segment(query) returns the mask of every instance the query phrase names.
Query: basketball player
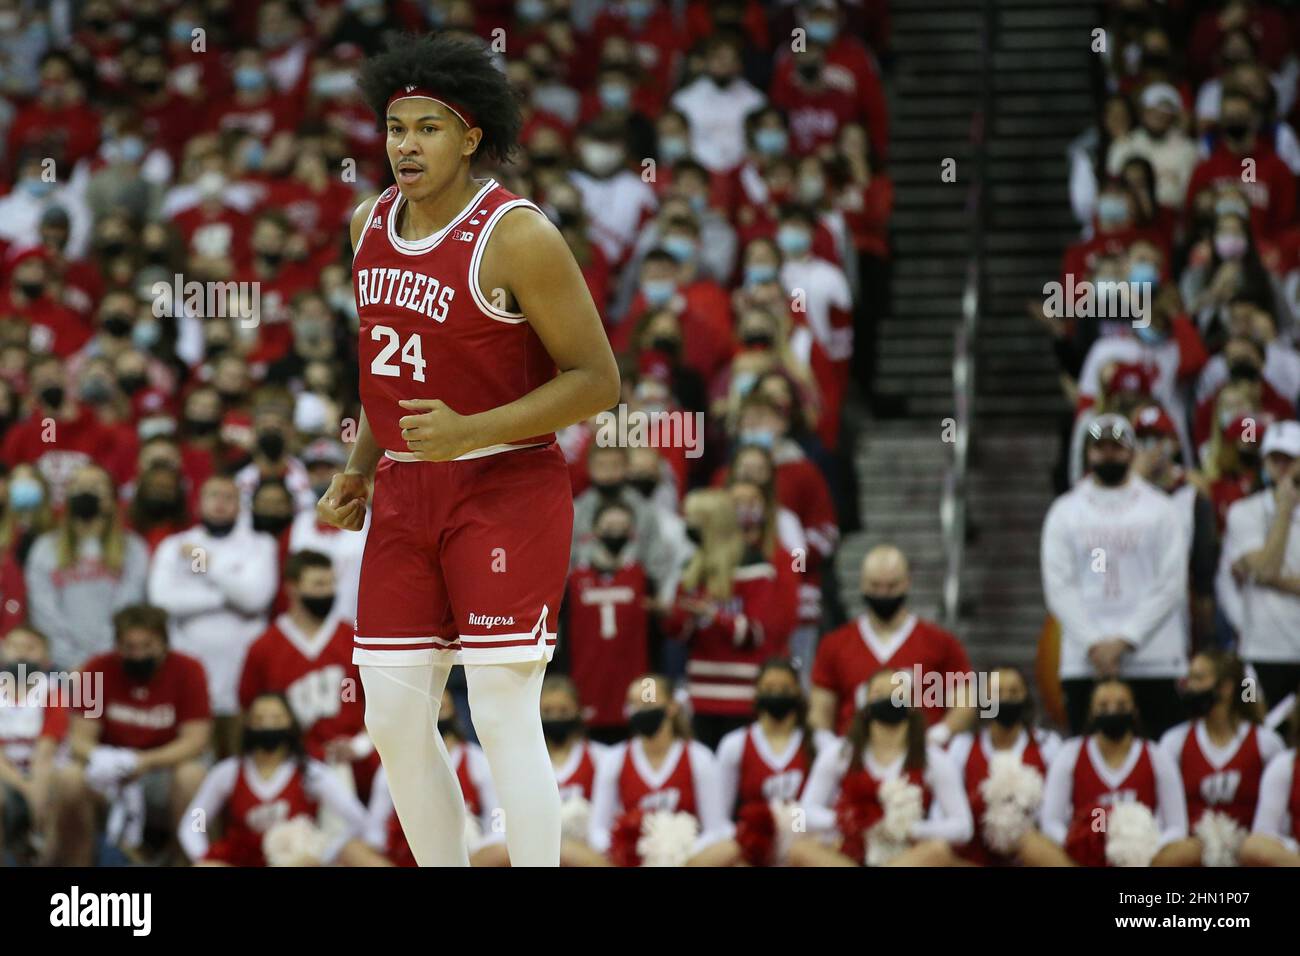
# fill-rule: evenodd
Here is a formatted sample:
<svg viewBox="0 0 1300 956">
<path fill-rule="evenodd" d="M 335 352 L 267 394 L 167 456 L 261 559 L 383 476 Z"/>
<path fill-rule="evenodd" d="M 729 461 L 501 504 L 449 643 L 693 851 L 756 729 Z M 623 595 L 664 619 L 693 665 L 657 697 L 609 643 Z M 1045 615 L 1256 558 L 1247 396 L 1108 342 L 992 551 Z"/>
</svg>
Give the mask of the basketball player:
<svg viewBox="0 0 1300 956">
<path fill-rule="evenodd" d="M 561 834 L 559 794 L 541 726 L 539 699 L 545 667 L 553 654 L 557 618 L 568 566 L 573 510 L 567 467 L 553 433 L 617 403 L 620 376 L 585 280 L 561 236 L 535 205 L 470 172 L 478 157 L 505 162 L 515 145 L 521 121 L 514 94 L 482 45 L 459 37 L 405 37 L 363 64 L 358 85 L 387 130 L 386 151 L 397 184 L 358 206 L 352 221 L 354 295 L 358 304 L 361 419 L 349 462 L 317 504 L 323 522 L 359 531 L 370 502 L 371 522 L 360 579 L 354 656 L 366 692 L 366 725 L 382 759 L 397 814 L 419 865 L 468 865 L 462 793 L 435 725 L 451 666 L 464 664 L 473 723 L 499 790 L 513 866 L 558 866 Z"/>
</svg>

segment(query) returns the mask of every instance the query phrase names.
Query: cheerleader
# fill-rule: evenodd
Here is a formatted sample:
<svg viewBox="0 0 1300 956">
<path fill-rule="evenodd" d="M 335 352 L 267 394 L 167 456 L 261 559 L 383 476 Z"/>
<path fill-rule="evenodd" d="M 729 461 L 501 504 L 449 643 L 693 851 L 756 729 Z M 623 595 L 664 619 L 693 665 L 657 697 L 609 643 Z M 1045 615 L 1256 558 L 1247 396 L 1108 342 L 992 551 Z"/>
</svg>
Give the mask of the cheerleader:
<svg viewBox="0 0 1300 956">
<path fill-rule="evenodd" d="M 1025 840 L 1033 862 L 1038 865 L 1106 865 L 1197 866 L 1201 849 L 1187 837 L 1187 806 L 1177 765 L 1155 744 L 1139 736 L 1139 718 L 1132 689 L 1126 682 L 1111 679 L 1096 682 L 1089 702 L 1088 734 L 1065 741 L 1049 764 L 1041 817 L 1042 840 Z M 1145 806 L 1154 817 L 1154 824 L 1126 823 L 1121 831 L 1115 825 L 1116 810 L 1131 802 Z M 1131 822 L 1136 817 L 1126 812 L 1121 819 Z"/>
<path fill-rule="evenodd" d="M 1263 709 L 1258 701 L 1246 700 L 1242 692 L 1245 679 L 1244 663 L 1234 654 L 1209 650 L 1193 656 L 1181 696 L 1190 719 L 1164 733 L 1159 748 L 1178 766 L 1182 779 L 1192 837 L 1205 865 L 1235 865 L 1237 851 L 1255 819 L 1263 771 L 1270 761 L 1285 750 L 1285 743 L 1277 734 L 1262 725 Z"/>
<path fill-rule="evenodd" d="M 1022 854 L 1026 836 L 1033 845 L 1043 784 L 1049 763 L 1062 742 L 1057 734 L 1034 726 L 1034 707 L 1025 675 L 1016 667 L 1002 666 L 992 671 L 997 691 L 996 710 L 982 719 L 973 732 L 957 735 L 947 749 L 948 755 L 959 770 L 972 811 L 975 837 L 957 851 L 962 858 L 981 865 L 1029 864 Z M 1033 807 L 1026 821 L 989 805 L 984 794 L 991 789 L 998 793 L 1010 789 L 1004 796 Z M 996 774 L 989 784 L 997 755 L 1009 755 L 1028 772 L 1008 771 L 1015 779 Z"/>
<path fill-rule="evenodd" d="M 446 747 L 465 802 L 467 838 L 470 866 L 509 866 L 509 859 L 505 841 L 505 819 L 496 796 L 487 759 L 482 749 L 467 740 L 456 714 L 453 694 L 443 694 L 437 728 Z M 367 817 L 366 839 L 370 846 L 381 853 L 395 866 L 417 866 L 407 842 L 393 804 L 385 770 L 381 767 L 375 776 Z"/>
<path fill-rule="evenodd" d="M 789 849 L 792 865 L 856 865 L 935 866 L 962 865 L 953 848 L 972 840 L 973 820 L 959 772 L 945 752 L 926 743 L 926 723 L 920 710 L 910 706 L 911 688 L 907 673 L 880 669 L 868 680 L 866 705 L 853 718 L 843 744 L 820 751 L 813 765 L 801 804 L 809 831 L 821 835 L 823 839 L 801 839 Z"/>
<path fill-rule="evenodd" d="M 180 846 L 197 866 L 318 865 L 335 861 L 347 845 L 349 852 L 341 862 L 362 863 L 370 861 L 358 839 L 367 824 L 364 807 L 330 768 L 305 756 L 301 731 L 285 698 L 279 693 L 262 693 L 252 700 L 246 713 L 239 754 L 217 763 L 208 773 L 183 816 L 178 832 Z M 342 823 L 342 832 L 328 836 L 315 827 L 318 809 L 329 809 Z M 207 824 L 220 820 L 221 839 L 210 843 Z"/>
<path fill-rule="evenodd" d="M 667 848 L 664 855 L 692 865 L 708 865 L 712 860 L 699 854 L 731 834 L 719 788 L 717 763 L 711 750 L 692 739 L 682 706 L 675 698 L 671 681 L 660 675 L 647 675 L 630 683 L 627 695 L 627 711 L 631 740 L 615 745 L 598 764 L 593 791 L 589 845 L 621 865 L 636 864 L 637 826 L 645 833 L 647 815 L 685 813 L 694 818 L 695 840 L 680 839 L 684 849 Z M 656 816 L 657 823 L 666 819 Z"/>
<path fill-rule="evenodd" d="M 591 804 L 598 762 L 609 752 L 609 747 L 589 740 L 580 713 L 580 702 L 576 685 L 568 676 L 555 674 L 544 679 L 540 697 L 542 727 L 560 791 L 562 828 L 561 865 L 605 865 L 605 858 L 588 846 Z"/>
<path fill-rule="evenodd" d="M 1242 845 L 1239 855 L 1241 866 L 1300 866 L 1300 770 L 1296 746 L 1276 755 L 1268 762 L 1261 779 L 1258 805 L 1250 833 Z M 1291 719 L 1291 738 L 1293 743 L 1300 742 L 1300 710 L 1294 710 Z"/>
</svg>

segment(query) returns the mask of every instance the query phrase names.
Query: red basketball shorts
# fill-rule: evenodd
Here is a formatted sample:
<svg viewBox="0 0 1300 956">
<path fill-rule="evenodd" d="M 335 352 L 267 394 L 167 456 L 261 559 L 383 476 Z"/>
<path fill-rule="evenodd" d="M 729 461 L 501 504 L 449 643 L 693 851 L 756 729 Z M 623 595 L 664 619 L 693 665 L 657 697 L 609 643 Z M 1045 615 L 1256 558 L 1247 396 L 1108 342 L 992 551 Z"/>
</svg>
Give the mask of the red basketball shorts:
<svg viewBox="0 0 1300 956">
<path fill-rule="evenodd" d="M 572 493 L 566 463 L 558 445 L 553 443 L 458 461 L 437 462 L 381 460 L 375 473 L 370 526 L 360 576 L 353 661 L 357 665 L 418 665 L 437 661 L 465 664 L 526 662 L 553 657 L 558 615 L 567 577 L 573 521 Z"/>
</svg>

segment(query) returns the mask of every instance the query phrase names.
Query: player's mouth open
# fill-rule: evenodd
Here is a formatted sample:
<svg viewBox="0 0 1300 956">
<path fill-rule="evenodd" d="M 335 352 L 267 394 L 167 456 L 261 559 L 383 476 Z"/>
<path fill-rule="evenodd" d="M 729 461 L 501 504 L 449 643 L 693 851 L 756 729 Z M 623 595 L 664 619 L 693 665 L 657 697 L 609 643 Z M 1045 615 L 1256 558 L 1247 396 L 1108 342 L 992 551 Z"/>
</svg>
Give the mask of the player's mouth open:
<svg viewBox="0 0 1300 956">
<path fill-rule="evenodd" d="M 401 182 L 409 184 L 414 182 L 419 179 L 423 172 L 423 169 L 417 165 L 412 163 L 401 163 L 397 169 L 398 177 Z"/>
</svg>

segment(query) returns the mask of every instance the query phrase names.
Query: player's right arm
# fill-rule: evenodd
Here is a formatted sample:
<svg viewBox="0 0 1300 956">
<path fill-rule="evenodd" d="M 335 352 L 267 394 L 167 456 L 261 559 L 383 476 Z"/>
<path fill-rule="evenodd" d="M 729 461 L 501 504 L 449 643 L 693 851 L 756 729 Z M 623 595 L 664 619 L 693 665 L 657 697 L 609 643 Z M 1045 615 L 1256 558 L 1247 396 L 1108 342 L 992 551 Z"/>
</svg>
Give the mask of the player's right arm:
<svg viewBox="0 0 1300 956">
<path fill-rule="evenodd" d="M 317 504 L 317 516 L 323 523 L 345 530 L 359 531 L 364 526 L 367 502 L 371 492 L 374 473 L 383 451 L 375 441 L 363 409 L 361 414 L 352 451 L 344 471 L 335 475 L 329 487 Z M 352 246 L 355 250 L 378 195 L 362 201 L 354 212 L 350 226 Z"/>
</svg>

